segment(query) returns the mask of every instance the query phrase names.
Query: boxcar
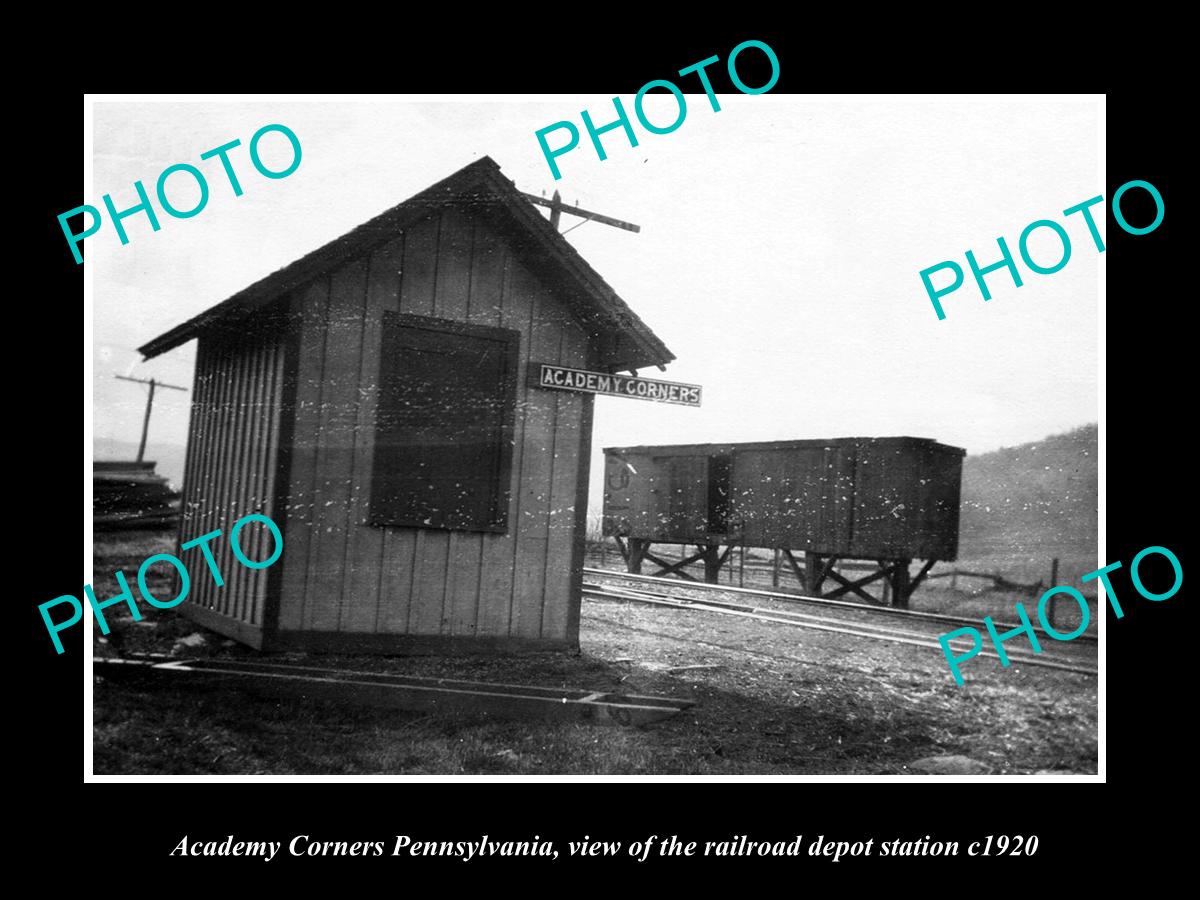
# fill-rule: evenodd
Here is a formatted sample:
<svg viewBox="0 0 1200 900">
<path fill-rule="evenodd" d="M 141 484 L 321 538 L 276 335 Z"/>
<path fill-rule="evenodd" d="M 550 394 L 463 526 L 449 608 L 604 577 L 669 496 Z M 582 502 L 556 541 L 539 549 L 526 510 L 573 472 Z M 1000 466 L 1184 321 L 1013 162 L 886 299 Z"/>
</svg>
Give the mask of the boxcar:
<svg viewBox="0 0 1200 900">
<path fill-rule="evenodd" d="M 901 606 L 937 560 L 953 560 L 957 553 L 961 469 L 964 450 L 924 438 L 890 437 L 606 448 L 604 534 L 616 538 L 632 571 L 638 571 L 647 557 L 663 565 L 665 572 L 683 574 L 689 561 L 704 561 L 707 580 L 713 581 L 733 546 L 779 549 L 807 589 L 819 592 L 827 579 L 837 583 L 826 597 L 852 592 L 874 601 L 861 587 L 886 577 Z M 649 552 L 653 543 L 693 544 L 698 551 L 682 565 L 665 563 Z M 878 569 L 854 582 L 837 569 L 841 560 L 870 560 Z M 913 579 L 908 568 L 915 558 L 927 562 Z M 793 554 L 804 552 L 804 572 Z"/>
</svg>

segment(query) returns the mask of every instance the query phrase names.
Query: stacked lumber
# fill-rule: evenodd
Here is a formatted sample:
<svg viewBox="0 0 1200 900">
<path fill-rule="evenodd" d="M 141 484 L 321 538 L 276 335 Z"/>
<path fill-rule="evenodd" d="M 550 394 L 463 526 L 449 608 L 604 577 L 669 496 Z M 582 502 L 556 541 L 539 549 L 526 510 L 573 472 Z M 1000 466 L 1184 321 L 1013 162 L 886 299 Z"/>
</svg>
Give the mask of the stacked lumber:
<svg viewBox="0 0 1200 900">
<path fill-rule="evenodd" d="M 93 465 L 93 524 L 96 531 L 142 528 L 175 529 L 179 520 L 179 494 L 171 489 L 166 478 L 155 473 L 155 462 L 97 461 Z"/>
</svg>

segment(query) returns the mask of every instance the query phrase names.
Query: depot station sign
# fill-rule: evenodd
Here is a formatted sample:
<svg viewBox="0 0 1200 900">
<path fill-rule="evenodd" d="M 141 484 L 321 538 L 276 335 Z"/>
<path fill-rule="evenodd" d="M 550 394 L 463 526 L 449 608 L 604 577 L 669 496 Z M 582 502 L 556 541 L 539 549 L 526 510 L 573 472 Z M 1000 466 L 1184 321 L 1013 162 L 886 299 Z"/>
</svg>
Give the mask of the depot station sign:
<svg viewBox="0 0 1200 900">
<path fill-rule="evenodd" d="M 697 407 L 701 405 L 701 386 L 583 370 L 548 364 L 540 364 L 533 369 L 537 387 L 599 394 L 677 404 Z"/>
</svg>

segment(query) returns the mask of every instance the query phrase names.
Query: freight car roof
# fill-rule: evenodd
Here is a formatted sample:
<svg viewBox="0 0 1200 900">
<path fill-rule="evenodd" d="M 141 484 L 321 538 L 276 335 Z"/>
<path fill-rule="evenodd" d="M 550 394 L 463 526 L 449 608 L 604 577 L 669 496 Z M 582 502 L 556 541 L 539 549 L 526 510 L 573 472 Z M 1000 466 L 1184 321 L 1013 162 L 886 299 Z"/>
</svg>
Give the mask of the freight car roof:
<svg viewBox="0 0 1200 900">
<path fill-rule="evenodd" d="M 735 450 L 778 450 L 801 449 L 829 446 L 841 446 L 867 444 L 893 444 L 901 446 L 929 446 L 966 455 L 965 449 L 939 443 L 934 439 L 904 436 L 890 437 L 848 437 L 829 439 L 809 439 L 776 441 L 698 444 L 654 445 L 603 448 L 605 453 L 651 454 L 660 456 L 683 455 L 718 455 L 731 453 Z"/>
<path fill-rule="evenodd" d="M 512 242 L 520 256 L 590 326 L 604 338 L 605 364 L 616 370 L 661 366 L 676 357 L 555 228 L 504 178 L 497 162 L 485 156 L 414 196 L 143 345 L 139 350 L 147 360 L 189 341 L 206 329 L 230 324 L 351 259 L 396 236 L 397 232 L 426 216 L 432 210 L 450 204 L 463 204 L 488 216 Z"/>
</svg>

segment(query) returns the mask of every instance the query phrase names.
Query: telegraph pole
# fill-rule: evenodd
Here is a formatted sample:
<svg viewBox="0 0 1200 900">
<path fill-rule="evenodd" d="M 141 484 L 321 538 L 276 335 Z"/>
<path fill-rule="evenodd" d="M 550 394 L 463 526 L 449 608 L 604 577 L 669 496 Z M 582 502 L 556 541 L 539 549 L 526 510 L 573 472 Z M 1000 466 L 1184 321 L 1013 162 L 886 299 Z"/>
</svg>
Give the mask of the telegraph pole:
<svg viewBox="0 0 1200 900">
<path fill-rule="evenodd" d="M 566 212 L 579 217 L 585 220 L 566 230 L 572 230 L 589 221 L 593 221 L 636 233 L 640 233 L 640 226 L 580 208 L 577 203 L 574 207 L 563 204 L 559 192 L 555 190 L 552 199 L 548 200 L 544 197 L 522 192 L 523 196 L 534 204 L 546 207 L 551 210 L 550 223 L 557 232 L 562 212 Z"/>
<path fill-rule="evenodd" d="M 147 441 L 148 429 L 154 396 L 156 387 L 160 387 L 179 390 L 187 392 L 187 388 L 156 381 L 154 378 L 146 379 L 133 378 L 128 376 L 114 375 L 118 379 L 149 385 L 149 389 L 145 411 L 140 442 L 136 459 L 137 463 L 143 461 L 144 453 Z"/>
</svg>

